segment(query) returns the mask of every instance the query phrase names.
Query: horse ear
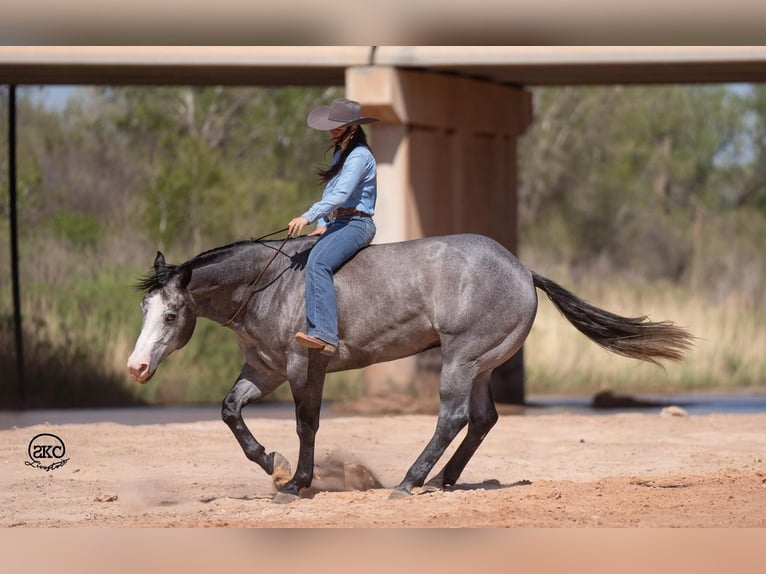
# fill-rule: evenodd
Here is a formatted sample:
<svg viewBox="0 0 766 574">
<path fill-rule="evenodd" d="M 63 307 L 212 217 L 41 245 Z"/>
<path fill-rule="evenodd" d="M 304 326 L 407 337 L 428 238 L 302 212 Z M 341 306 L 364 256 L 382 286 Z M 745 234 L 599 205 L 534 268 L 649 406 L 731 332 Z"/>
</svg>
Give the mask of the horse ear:
<svg viewBox="0 0 766 574">
<path fill-rule="evenodd" d="M 166 263 L 164 255 L 159 251 L 158 251 L 155 258 L 154 263 L 154 268 L 156 272 L 159 272 L 166 267 Z"/>
<path fill-rule="evenodd" d="M 184 267 L 181 271 L 179 277 L 178 282 L 180 289 L 186 289 L 189 284 L 192 277 L 192 269 L 189 267 Z"/>
</svg>

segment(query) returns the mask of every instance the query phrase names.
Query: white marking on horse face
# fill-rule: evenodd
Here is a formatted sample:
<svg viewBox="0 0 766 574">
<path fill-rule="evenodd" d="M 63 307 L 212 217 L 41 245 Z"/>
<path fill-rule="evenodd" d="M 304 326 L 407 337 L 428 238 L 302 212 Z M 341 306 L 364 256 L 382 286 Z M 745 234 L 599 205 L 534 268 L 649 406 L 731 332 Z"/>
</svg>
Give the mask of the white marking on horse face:
<svg viewBox="0 0 766 574">
<path fill-rule="evenodd" d="M 161 360 L 167 355 L 167 342 L 163 328 L 165 324 L 165 318 L 168 307 L 160 291 L 156 291 L 143 299 L 141 305 L 143 313 L 143 324 L 141 332 L 137 340 L 133 351 L 128 359 L 127 366 L 131 376 L 135 380 L 143 383 L 148 381 L 154 373 Z"/>
</svg>

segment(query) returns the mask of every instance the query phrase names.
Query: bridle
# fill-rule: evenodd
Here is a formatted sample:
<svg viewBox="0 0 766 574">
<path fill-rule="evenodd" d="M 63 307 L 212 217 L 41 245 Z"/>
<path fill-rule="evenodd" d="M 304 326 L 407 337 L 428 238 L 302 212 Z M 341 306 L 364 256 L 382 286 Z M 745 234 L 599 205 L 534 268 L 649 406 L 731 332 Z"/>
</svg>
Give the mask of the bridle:
<svg viewBox="0 0 766 574">
<path fill-rule="evenodd" d="M 283 239 L 283 240 L 268 262 L 254 279 L 247 287 L 248 293 L 230 318 L 223 326 L 229 327 L 235 319 L 249 302 L 256 290 L 256 286 L 261 278 L 279 253 L 283 253 L 282 250 L 290 236 L 289 235 Z M 288 230 L 288 228 L 284 228 L 270 233 L 251 240 L 253 242 L 259 242 L 264 239 Z"/>
</svg>

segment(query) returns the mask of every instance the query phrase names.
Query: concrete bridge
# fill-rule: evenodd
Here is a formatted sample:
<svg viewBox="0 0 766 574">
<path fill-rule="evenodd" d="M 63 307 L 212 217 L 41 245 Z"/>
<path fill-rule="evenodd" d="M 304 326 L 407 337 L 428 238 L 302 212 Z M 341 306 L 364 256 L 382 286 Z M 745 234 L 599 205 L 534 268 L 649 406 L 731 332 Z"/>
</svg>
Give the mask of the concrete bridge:
<svg viewBox="0 0 766 574">
<path fill-rule="evenodd" d="M 375 242 L 387 242 L 455 232 L 480 232 L 496 239 L 512 251 L 517 251 L 516 142 L 534 119 L 529 86 L 614 84 L 766 82 L 766 47 L 454 46 L 299 46 L 283 47 L 223 46 L 201 47 L 141 46 L 101 47 L 1 46 L 0 51 L 0 84 L 202 85 L 344 85 L 347 97 L 360 101 L 367 112 L 383 120 L 369 127 L 379 165 L 380 196 L 376 216 L 379 232 Z M 420 369 L 417 357 L 370 367 L 365 372 L 369 393 L 379 393 L 412 385 Z M 507 402 L 523 401 L 522 355 L 496 371 L 493 390 L 497 399 Z"/>
</svg>

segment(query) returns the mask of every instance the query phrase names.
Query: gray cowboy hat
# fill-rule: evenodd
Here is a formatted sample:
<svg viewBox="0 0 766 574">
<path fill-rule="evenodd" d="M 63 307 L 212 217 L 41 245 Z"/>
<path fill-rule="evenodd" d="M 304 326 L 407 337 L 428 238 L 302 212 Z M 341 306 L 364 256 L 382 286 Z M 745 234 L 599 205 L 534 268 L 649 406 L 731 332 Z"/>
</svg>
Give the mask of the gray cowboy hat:
<svg viewBox="0 0 766 574">
<path fill-rule="evenodd" d="M 377 118 L 361 116 L 361 105 L 356 101 L 345 99 L 335 99 L 330 106 L 319 106 L 311 110 L 308 115 L 307 120 L 308 126 L 314 129 L 322 131 L 326 131 L 347 126 L 354 124 L 367 124 L 379 121 Z"/>
</svg>

